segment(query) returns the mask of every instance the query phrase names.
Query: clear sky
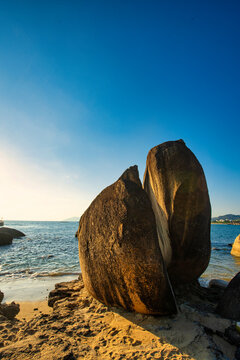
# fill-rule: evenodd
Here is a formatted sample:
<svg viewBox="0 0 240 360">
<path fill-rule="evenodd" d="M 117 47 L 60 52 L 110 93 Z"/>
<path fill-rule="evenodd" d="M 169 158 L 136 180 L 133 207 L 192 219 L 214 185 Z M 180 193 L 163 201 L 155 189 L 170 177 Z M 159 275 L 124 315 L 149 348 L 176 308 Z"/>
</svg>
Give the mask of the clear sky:
<svg viewBox="0 0 240 360">
<path fill-rule="evenodd" d="M 240 214 L 240 148 L 239 143 L 240 119 L 240 28 L 239 23 L 240 1 L 205 0 L 173 1 L 111 0 L 107 1 L 75 0 L 0 1 L 0 215 L 7 219 L 20 219 L 59 220 L 73 216 L 80 216 L 97 194 L 106 186 L 116 180 L 127 167 L 137 164 L 142 178 L 147 154 L 151 147 L 163 142 L 182 138 L 198 158 L 204 169 L 209 188 L 213 216 L 228 213 Z"/>
</svg>

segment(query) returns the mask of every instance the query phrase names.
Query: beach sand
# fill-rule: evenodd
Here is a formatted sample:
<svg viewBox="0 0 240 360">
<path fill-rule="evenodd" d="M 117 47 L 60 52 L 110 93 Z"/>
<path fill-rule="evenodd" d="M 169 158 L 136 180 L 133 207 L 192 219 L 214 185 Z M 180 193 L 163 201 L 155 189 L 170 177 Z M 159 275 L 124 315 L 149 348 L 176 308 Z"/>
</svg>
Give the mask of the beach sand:
<svg viewBox="0 0 240 360">
<path fill-rule="evenodd" d="M 28 321 L 37 316 L 43 314 L 49 314 L 52 312 L 52 308 L 49 307 L 46 299 L 41 301 L 32 301 L 18 302 L 18 303 L 20 306 L 20 311 L 18 315 L 15 317 L 19 320 L 24 321 L 24 320 Z"/>
<path fill-rule="evenodd" d="M 57 296 L 52 298 L 53 310 L 47 307 L 46 301 L 20 303 L 21 311 L 16 319 L 12 321 L 3 318 L 0 323 L 0 359 L 27 360 L 73 360 L 77 359 L 96 360 L 126 360 L 150 359 L 173 360 L 196 360 L 233 359 L 237 347 L 229 343 L 224 337 L 224 330 L 233 325 L 232 321 L 221 318 L 212 311 L 214 304 L 206 299 L 202 300 L 194 295 L 188 302 L 183 297 L 179 304 L 180 311 L 177 315 L 165 317 L 144 315 L 130 312 L 114 307 L 107 307 L 89 295 L 83 285 L 82 281 L 74 280 L 57 286 Z"/>
</svg>

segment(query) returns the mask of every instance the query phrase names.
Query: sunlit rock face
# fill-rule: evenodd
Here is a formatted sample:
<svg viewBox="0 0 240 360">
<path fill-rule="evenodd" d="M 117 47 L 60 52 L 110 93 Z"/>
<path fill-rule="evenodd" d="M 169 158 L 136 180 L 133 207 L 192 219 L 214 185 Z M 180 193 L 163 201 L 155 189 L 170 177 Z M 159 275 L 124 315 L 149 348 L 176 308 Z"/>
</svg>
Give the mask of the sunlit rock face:
<svg viewBox="0 0 240 360">
<path fill-rule="evenodd" d="M 120 306 L 126 309 L 146 314 L 171 314 L 177 311 L 173 289 L 179 284 L 187 284 L 197 279 L 204 271 L 209 263 L 210 255 L 210 226 L 211 210 L 206 180 L 201 166 L 192 152 L 188 149 L 183 141 L 179 140 L 164 143 L 151 149 L 148 155 L 144 180 L 144 190 L 139 179 L 138 171 L 136 166 L 127 169 L 119 179 L 100 193 L 81 217 L 77 234 L 79 241 L 79 255 L 84 284 L 91 295 L 107 305 Z"/>
<path fill-rule="evenodd" d="M 240 233 L 236 238 L 233 244 L 231 251 L 231 255 L 233 255 L 237 257 L 240 257 Z"/>
<path fill-rule="evenodd" d="M 155 216 L 156 221 L 159 244 L 167 269 L 172 284 L 187 283 L 197 279 L 204 271 L 208 265 L 210 257 L 210 229 L 211 209 L 205 176 L 201 166 L 194 154 L 190 151 L 182 140 L 177 141 L 170 141 L 159 145 L 151 149 L 148 154 L 144 179 L 144 188 L 149 196 Z"/>
<path fill-rule="evenodd" d="M 173 293 L 170 285 L 159 245 L 154 213 L 147 193 L 143 189 L 139 177 L 137 167 L 135 166 L 126 170 L 118 180 L 100 193 L 81 217 L 78 231 L 80 264 L 85 286 L 91 295 L 107 305 L 117 305 L 129 310 L 147 314 L 169 314 L 177 312 Z"/>
</svg>

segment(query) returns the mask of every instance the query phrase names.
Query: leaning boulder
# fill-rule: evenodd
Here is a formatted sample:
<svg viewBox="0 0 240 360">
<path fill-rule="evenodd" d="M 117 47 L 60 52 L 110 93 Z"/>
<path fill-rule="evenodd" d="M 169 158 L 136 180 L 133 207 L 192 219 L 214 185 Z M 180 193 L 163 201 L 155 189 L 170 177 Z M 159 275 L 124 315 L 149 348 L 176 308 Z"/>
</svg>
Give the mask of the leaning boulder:
<svg viewBox="0 0 240 360">
<path fill-rule="evenodd" d="M 231 255 L 233 255 L 237 257 L 240 257 L 240 233 L 236 238 L 233 244 L 231 251 Z"/>
<path fill-rule="evenodd" d="M 216 311 L 222 316 L 233 320 L 240 321 L 240 300 L 239 302 L 240 296 L 240 271 L 230 282 L 223 294 L 223 295 L 218 304 Z"/>
<path fill-rule="evenodd" d="M 12 243 L 13 237 L 10 235 L 9 234 L 0 232 L 0 246 L 11 245 Z"/>
<path fill-rule="evenodd" d="M 84 284 L 90 294 L 107 305 L 121 306 L 127 310 L 148 314 L 169 314 L 177 312 L 175 300 L 163 261 L 158 242 L 155 219 L 151 204 L 146 193 L 142 188 L 136 165 L 126 170 L 120 178 L 113 184 L 106 188 L 100 193 L 81 217 L 78 232 L 80 265 L 82 272 Z"/>
<path fill-rule="evenodd" d="M 24 233 L 18 230 L 6 227 L 2 227 L 1 229 L 0 227 L 0 234 L 6 234 L 10 235 L 13 238 L 17 238 L 24 237 L 25 235 Z"/>
<path fill-rule="evenodd" d="M 156 219 L 158 238 L 161 250 L 167 269 L 172 284 L 189 283 L 197 279 L 204 271 L 208 265 L 210 258 L 210 231 L 211 209 L 209 198 L 208 190 L 203 169 L 195 156 L 185 144 L 182 139 L 178 141 L 170 141 L 159 145 L 151 149 L 148 154 L 144 179 L 144 188 L 149 196 Z"/>
</svg>

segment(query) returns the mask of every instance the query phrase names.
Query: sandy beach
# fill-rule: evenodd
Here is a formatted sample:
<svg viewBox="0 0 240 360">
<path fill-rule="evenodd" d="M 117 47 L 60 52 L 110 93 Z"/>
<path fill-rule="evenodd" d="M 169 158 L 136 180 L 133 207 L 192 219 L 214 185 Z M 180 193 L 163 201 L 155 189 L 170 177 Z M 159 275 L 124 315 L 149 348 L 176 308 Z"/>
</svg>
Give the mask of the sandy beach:
<svg viewBox="0 0 240 360">
<path fill-rule="evenodd" d="M 213 295 L 206 292 L 204 300 L 193 291 L 192 296 L 188 295 L 188 299 L 183 295 L 178 296 L 179 302 L 179 313 L 175 316 L 164 317 L 144 315 L 130 312 L 114 307 L 109 308 L 90 296 L 84 288 L 82 280 L 61 283 L 56 285 L 56 290 L 51 293 L 50 298 L 53 309 L 48 306 L 46 301 L 30 302 L 20 302 L 20 312 L 15 320 L 9 320 L 1 318 L 0 331 L 0 359 L 26 360 L 31 359 L 35 360 L 42 359 L 46 360 L 69 359 L 114 359 L 118 360 L 122 359 L 173 359 L 178 360 L 193 359 L 200 360 L 229 359 L 233 360 L 237 347 L 229 342 L 224 334 L 226 329 L 234 326 L 234 322 L 220 317 L 214 313 L 214 302 L 209 300 Z"/>
<path fill-rule="evenodd" d="M 28 321 L 37 316 L 43 314 L 49 314 L 52 312 L 52 308 L 49 307 L 48 304 L 47 300 L 44 300 L 40 301 L 27 301 L 23 302 L 23 301 L 17 303 L 20 305 L 20 311 L 16 317 L 18 320 L 23 321 Z"/>
</svg>

